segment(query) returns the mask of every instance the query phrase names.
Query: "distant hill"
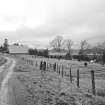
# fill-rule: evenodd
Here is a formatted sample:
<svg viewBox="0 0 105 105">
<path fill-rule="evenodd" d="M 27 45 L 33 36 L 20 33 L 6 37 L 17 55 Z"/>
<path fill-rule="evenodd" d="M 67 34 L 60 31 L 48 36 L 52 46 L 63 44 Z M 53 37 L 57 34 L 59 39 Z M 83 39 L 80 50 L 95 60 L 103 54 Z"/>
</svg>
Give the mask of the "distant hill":
<svg viewBox="0 0 105 105">
<path fill-rule="evenodd" d="M 96 36 L 92 36 L 88 38 L 86 38 L 87 42 L 88 42 L 93 45 L 96 45 L 97 43 L 101 43 L 105 42 L 105 35 L 99 35 L 101 36 L 98 35 Z"/>
</svg>

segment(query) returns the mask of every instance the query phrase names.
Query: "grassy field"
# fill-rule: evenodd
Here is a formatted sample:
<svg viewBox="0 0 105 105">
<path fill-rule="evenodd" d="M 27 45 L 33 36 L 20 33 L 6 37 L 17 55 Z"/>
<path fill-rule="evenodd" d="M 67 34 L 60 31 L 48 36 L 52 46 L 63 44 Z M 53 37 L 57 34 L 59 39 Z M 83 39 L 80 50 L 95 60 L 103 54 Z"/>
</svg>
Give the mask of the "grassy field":
<svg viewBox="0 0 105 105">
<path fill-rule="evenodd" d="M 104 65 L 93 63 L 95 64 L 88 63 L 88 66 L 86 67 L 84 67 L 84 62 L 81 62 L 73 60 L 59 60 L 55 59 L 41 58 L 42 57 L 35 58 L 34 56 L 30 56 L 26 55 L 28 56 L 21 56 L 29 60 L 32 60 L 34 65 L 35 65 L 36 61 L 37 62 L 39 67 L 40 61 L 45 61 L 49 64 L 53 64 L 56 63 L 61 66 L 63 65 L 64 67 L 65 74 L 69 76 L 70 66 L 72 70 L 72 75 L 74 79 L 76 79 L 77 73 L 77 69 L 81 70 L 80 71 L 80 86 L 83 87 L 87 87 L 87 86 L 91 88 L 91 72 L 89 71 L 94 70 L 95 72 L 95 76 L 96 88 L 103 88 L 104 90 L 105 86 L 105 81 L 104 83 L 105 77 L 105 66 L 102 66 Z"/>
<path fill-rule="evenodd" d="M 0 55 L 0 66 L 4 64 L 7 60 L 3 57 Z"/>
<path fill-rule="evenodd" d="M 19 57 L 14 57 L 17 62 L 17 64 L 14 70 L 14 74 L 12 78 L 9 80 L 10 88 L 10 92 L 11 96 L 10 98 L 12 105 L 105 105 L 105 100 L 104 102 L 105 96 L 105 91 L 104 93 L 105 87 L 105 80 L 103 74 L 104 76 L 104 67 L 98 64 L 88 64 L 88 67 L 84 67 L 84 62 L 72 61 L 58 60 L 54 59 L 38 58 L 28 56 L 17 56 Z M 48 71 L 44 73 L 39 70 L 39 67 L 40 61 L 45 61 L 49 63 L 50 64 L 57 63 L 60 65 L 64 65 L 65 76 L 62 79 L 62 76 L 55 72 L 51 69 L 49 67 L 49 71 Z M 95 72 L 98 72 L 98 70 L 103 70 L 103 72 L 99 72 L 99 74 L 97 75 L 95 74 L 96 85 L 97 91 L 97 95 L 95 96 L 92 95 L 91 88 L 91 79 L 90 70 L 95 70 Z M 79 67 L 80 69 L 80 88 L 77 88 L 76 83 L 76 72 Z M 73 79 L 74 79 L 73 83 L 70 83 L 70 80 L 68 76 L 70 67 L 72 67 L 72 71 Z M 26 63 L 26 61 L 25 60 L 28 60 L 33 61 L 33 63 Z M 20 58 L 24 57 L 25 59 L 24 61 Z M 37 66 L 36 64 L 37 61 Z"/>
</svg>

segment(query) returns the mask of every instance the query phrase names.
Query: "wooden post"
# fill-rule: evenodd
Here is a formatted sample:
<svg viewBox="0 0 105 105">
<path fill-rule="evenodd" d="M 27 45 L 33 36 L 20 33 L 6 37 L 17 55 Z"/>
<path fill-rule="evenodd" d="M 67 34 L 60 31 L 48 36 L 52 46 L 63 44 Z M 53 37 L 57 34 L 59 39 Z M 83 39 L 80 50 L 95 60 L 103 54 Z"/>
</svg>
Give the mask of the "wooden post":
<svg viewBox="0 0 105 105">
<path fill-rule="evenodd" d="M 46 69 L 48 72 L 48 62 L 46 62 Z"/>
<path fill-rule="evenodd" d="M 56 68 L 57 64 L 55 62 L 55 71 L 56 73 Z"/>
<path fill-rule="evenodd" d="M 71 67 L 70 68 L 70 81 L 72 84 L 72 78 Z"/>
<path fill-rule="evenodd" d="M 35 66 L 37 67 L 37 60 Z"/>
<path fill-rule="evenodd" d="M 53 67 L 54 72 L 56 72 L 56 62 L 55 64 L 54 62 Z"/>
<path fill-rule="evenodd" d="M 51 71 L 51 64 L 49 62 L 49 71 Z"/>
<path fill-rule="evenodd" d="M 79 68 L 77 71 L 77 87 L 79 88 L 80 87 L 79 84 Z"/>
<path fill-rule="evenodd" d="M 62 64 L 62 78 L 64 74 L 64 68 Z"/>
<path fill-rule="evenodd" d="M 56 73 L 58 69 L 58 64 L 56 64 Z"/>
<path fill-rule="evenodd" d="M 50 68 L 49 70 L 50 66 L 48 62 L 47 63 L 47 70 L 50 71 Z"/>
<path fill-rule="evenodd" d="M 94 74 L 94 70 L 91 70 L 91 74 L 92 86 L 92 92 L 94 96 L 96 94 L 95 87 L 95 83 Z"/>
<path fill-rule="evenodd" d="M 51 64 L 49 62 L 49 73 L 51 70 L 50 67 L 51 69 Z"/>
<path fill-rule="evenodd" d="M 59 66 L 59 75 L 60 73 L 60 64 Z"/>
<path fill-rule="evenodd" d="M 57 74 L 58 72 L 58 63 L 57 65 Z"/>
</svg>

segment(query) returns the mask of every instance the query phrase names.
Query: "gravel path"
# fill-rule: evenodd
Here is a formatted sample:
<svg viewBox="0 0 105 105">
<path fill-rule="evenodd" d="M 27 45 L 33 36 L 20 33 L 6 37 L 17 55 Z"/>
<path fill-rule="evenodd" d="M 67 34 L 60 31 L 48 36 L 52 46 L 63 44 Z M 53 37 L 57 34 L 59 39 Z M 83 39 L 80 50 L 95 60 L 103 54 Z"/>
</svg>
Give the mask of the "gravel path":
<svg viewBox="0 0 105 105">
<path fill-rule="evenodd" d="M 2 73 L 4 71 L 5 72 L 4 79 L 2 80 L 2 82 L 1 82 L 1 88 L 0 88 L 0 105 L 10 105 L 8 104 L 8 81 L 12 74 L 13 73 L 13 69 L 15 66 L 16 63 L 15 60 L 12 59 L 8 59 L 8 65 L 5 65 L 4 68 L 5 68 L 5 66 L 6 66 L 6 69 L 2 69 Z M 5 71 L 4 70 L 5 70 Z"/>
</svg>

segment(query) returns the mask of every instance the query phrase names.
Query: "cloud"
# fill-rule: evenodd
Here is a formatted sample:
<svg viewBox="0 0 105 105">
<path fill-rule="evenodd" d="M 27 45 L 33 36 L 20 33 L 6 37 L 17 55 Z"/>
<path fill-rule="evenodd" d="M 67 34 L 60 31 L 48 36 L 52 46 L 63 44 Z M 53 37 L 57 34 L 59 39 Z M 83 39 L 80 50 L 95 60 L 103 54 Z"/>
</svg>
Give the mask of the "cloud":
<svg viewBox="0 0 105 105">
<path fill-rule="evenodd" d="M 26 43 L 35 46 L 46 46 L 52 38 L 53 38 L 57 35 L 61 35 L 65 38 L 69 38 L 78 43 L 82 40 L 86 39 L 91 42 L 95 42 L 103 40 L 103 39 L 98 37 L 104 37 L 105 31 L 105 0 L 10 0 L 8 3 L 8 0 L 0 1 L 0 29 L 1 33 L 0 35 L 3 39 L 5 37 L 10 38 L 11 42 L 16 41 Z"/>
</svg>

